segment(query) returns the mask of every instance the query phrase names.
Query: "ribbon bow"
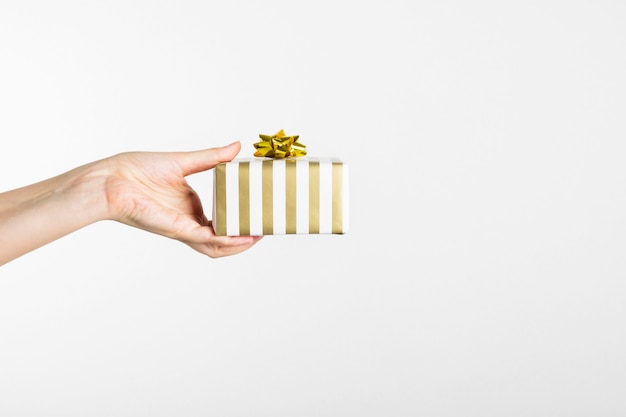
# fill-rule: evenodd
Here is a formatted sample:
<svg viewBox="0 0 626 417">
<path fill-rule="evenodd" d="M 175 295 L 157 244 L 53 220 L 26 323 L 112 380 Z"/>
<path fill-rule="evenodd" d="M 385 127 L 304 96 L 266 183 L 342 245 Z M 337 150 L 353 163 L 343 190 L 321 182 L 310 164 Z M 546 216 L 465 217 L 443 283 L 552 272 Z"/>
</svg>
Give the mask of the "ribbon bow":
<svg viewBox="0 0 626 417">
<path fill-rule="evenodd" d="M 257 149 L 253 156 L 257 157 L 285 158 L 292 157 L 298 157 L 306 155 L 306 146 L 297 141 L 299 137 L 298 135 L 288 136 L 285 133 L 282 129 L 274 135 L 267 135 L 259 134 L 261 140 L 253 145 Z"/>
</svg>

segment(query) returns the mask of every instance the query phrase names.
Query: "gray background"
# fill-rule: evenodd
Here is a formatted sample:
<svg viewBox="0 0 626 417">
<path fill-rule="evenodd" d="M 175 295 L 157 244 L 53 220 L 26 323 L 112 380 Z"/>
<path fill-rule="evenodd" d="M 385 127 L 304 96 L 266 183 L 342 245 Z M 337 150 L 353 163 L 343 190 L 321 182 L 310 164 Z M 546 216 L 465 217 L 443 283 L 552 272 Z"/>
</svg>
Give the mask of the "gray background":
<svg viewBox="0 0 626 417">
<path fill-rule="evenodd" d="M 258 133 L 298 133 L 312 156 L 340 156 L 351 168 L 351 230 L 344 236 L 269 236 L 243 255 L 214 260 L 202 256 L 180 243 L 109 221 L 92 225 L 0 268 L 0 414 L 4 416 L 348 416 L 609 416 L 626 414 L 626 310 L 626 170 L 624 166 L 626 93 L 626 5 L 617 1 L 315 1 L 161 1 L 0 1 L 0 189 L 7 190 L 46 178 L 87 162 L 126 150 L 194 150 L 242 140 L 242 156 L 251 156 Z M 188 177 L 211 212 L 211 171 Z"/>
</svg>

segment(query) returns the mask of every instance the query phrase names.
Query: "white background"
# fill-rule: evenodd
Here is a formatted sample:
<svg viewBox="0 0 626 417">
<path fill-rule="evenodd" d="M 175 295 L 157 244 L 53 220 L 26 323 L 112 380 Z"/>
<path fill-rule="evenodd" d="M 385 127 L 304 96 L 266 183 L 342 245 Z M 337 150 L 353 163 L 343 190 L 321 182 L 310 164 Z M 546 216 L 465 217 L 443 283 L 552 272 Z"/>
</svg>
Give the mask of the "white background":
<svg viewBox="0 0 626 417">
<path fill-rule="evenodd" d="M 127 150 L 166 151 L 203 149 L 242 140 L 244 157 L 250 157 L 259 132 L 299 134 L 311 156 L 340 156 L 351 168 L 351 229 L 346 236 L 270 236 L 242 255 L 215 260 L 201 256 L 183 244 L 113 222 L 97 223 L 0 267 L 0 415 L 5 416 L 613 416 L 626 414 L 626 174 L 625 159 L 626 63 L 626 5 L 619 1 L 257 1 L 0 1 L 0 189 L 7 190 L 53 176 L 81 164 Z M 188 177 L 211 213 L 211 171 Z"/>
</svg>

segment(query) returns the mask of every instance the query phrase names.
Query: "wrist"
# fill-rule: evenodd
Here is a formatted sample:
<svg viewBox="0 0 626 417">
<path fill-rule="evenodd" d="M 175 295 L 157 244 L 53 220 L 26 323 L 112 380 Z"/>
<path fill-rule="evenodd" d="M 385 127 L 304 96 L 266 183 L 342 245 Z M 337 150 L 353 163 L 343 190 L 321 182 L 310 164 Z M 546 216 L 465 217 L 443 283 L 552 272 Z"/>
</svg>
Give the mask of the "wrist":
<svg viewBox="0 0 626 417">
<path fill-rule="evenodd" d="M 62 183 L 60 191 L 67 199 L 67 203 L 71 211 L 80 219 L 83 226 L 99 221 L 111 218 L 107 198 L 106 186 L 107 181 L 110 176 L 110 170 L 107 160 L 101 160 L 79 167 L 60 176 Z"/>
</svg>

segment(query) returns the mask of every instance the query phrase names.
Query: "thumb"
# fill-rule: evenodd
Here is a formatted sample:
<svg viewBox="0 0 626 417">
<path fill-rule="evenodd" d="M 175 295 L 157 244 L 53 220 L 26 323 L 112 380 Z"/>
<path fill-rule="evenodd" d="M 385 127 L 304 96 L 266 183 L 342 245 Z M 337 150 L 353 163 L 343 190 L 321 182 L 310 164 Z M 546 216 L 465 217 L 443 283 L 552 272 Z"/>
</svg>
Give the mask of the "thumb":
<svg viewBox="0 0 626 417">
<path fill-rule="evenodd" d="M 184 176 L 208 170 L 214 167 L 221 162 L 229 162 L 238 154 L 241 148 L 241 142 L 237 141 L 225 146 L 195 151 L 174 153 L 183 172 Z"/>
</svg>

